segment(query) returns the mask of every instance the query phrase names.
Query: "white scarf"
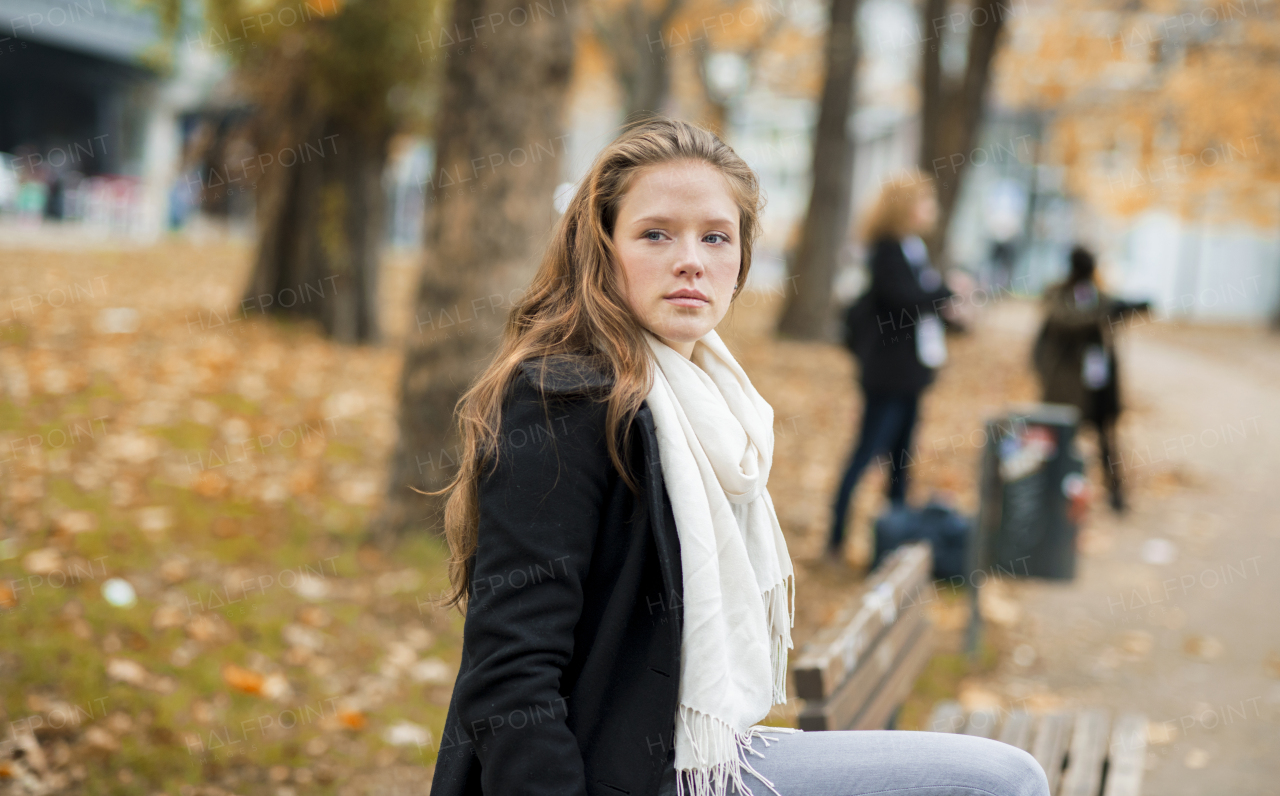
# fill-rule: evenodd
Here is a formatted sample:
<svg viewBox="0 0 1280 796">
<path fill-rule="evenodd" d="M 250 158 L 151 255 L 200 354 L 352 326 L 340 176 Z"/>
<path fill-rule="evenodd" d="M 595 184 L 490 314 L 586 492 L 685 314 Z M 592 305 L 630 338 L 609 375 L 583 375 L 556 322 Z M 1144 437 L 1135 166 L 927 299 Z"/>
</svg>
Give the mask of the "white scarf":
<svg viewBox="0 0 1280 796">
<path fill-rule="evenodd" d="M 786 699 L 787 650 L 792 647 L 790 630 L 794 620 L 794 585 L 792 563 L 767 487 L 774 447 L 773 412 L 713 329 L 696 342 L 690 360 L 645 331 L 655 362 L 653 385 L 646 399 L 654 418 L 664 480 L 676 523 L 683 573 L 683 637 L 675 744 L 679 794 L 691 787 L 693 796 L 723 796 L 731 782 L 740 793 L 751 794 L 742 778 L 744 770 L 759 776 L 745 759 L 754 736 L 788 729 L 753 726 Z"/>
</svg>

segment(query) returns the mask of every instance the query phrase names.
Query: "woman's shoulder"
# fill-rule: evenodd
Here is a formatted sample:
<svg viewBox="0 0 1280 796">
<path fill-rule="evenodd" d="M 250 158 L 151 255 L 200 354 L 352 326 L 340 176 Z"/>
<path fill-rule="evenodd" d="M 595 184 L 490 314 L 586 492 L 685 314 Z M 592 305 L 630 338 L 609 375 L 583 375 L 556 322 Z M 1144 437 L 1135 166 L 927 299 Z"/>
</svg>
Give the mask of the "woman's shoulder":
<svg viewBox="0 0 1280 796">
<path fill-rule="evenodd" d="M 550 396 L 598 395 L 607 393 L 614 384 L 612 373 L 597 359 L 586 354 L 564 353 L 526 359 L 517 368 L 517 378 L 533 388 L 541 395 Z"/>
<path fill-rule="evenodd" d="M 877 237 L 869 243 L 867 249 L 870 260 L 881 261 L 888 259 L 906 261 L 903 253 L 901 240 L 886 234 Z"/>
<path fill-rule="evenodd" d="M 601 365 L 588 356 L 575 354 L 558 354 L 527 359 L 520 363 L 507 386 L 502 412 L 502 425 L 508 429 L 526 426 L 534 422 L 551 422 L 558 427 L 558 432 L 593 438 L 603 433 L 607 409 L 606 400 L 613 383 L 612 377 Z"/>
<path fill-rule="evenodd" d="M 505 454 L 515 454 L 511 462 L 517 470 L 550 456 L 567 463 L 576 471 L 589 471 L 595 474 L 607 473 L 610 460 L 606 442 L 608 404 L 605 399 L 612 381 L 605 372 L 585 358 L 568 355 L 557 355 L 527 360 L 519 365 L 507 388 L 499 423 L 499 446 Z"/>
</svg>

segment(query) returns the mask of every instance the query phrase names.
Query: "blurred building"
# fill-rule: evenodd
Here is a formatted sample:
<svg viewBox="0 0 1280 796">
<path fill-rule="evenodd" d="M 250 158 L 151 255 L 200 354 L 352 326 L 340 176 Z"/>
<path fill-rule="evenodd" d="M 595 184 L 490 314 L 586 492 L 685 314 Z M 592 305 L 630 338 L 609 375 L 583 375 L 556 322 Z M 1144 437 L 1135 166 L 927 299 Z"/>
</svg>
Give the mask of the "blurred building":
<svg viewBox="0 0 1280 796">
<path fill-rule="evenodd" d="M 5 170 L 18 189 L 3 208 L 30 222 L 42 219 L 80 221 L 105 232 L 152 238 L 168 225 L 181 160 L 185 118 L 200 110 L 225 72 L 221 59 L 206 52 L 163 42 L 154 15 L 125 0 L 0 0 L 0 144 Z"/>
</svg>

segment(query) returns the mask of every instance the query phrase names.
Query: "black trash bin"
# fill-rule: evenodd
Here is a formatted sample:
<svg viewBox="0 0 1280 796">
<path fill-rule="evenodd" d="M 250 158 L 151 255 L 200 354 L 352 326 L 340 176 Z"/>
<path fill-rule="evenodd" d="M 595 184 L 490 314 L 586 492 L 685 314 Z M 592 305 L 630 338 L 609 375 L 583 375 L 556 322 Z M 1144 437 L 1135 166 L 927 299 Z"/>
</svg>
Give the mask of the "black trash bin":
<svg viewBox="0 0 1280 796">
<path fill-rule="evenodd" d="M 1012 409 L 1003 416 L 989 421 L 982 463 L 981 496 L 974 566 L 992 577 L 1035 577 L 1053 579 L 1071 579 L 1075 576 L 1077 524 L 1071 513 L 1072 503 L 1086 487 L 1083 462 L 1075 444 L 1079 412 L 1072 405 L 1036 404 Z"/>
</svg>

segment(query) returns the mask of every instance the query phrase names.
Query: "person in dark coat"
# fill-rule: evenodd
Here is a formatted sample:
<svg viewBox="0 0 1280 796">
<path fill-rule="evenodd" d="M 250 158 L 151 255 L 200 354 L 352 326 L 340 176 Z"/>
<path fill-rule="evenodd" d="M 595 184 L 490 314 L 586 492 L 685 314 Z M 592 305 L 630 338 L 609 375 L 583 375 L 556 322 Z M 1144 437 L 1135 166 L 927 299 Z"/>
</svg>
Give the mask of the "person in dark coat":
<svg viewBox="0 0 1280 796">
<path fill-rule="evenodd" d="M 1041 383 L 1043 402 L 1074 405 L 1079 410 L 1081 421 L 1092 425 L 1097 432 L 1103 473 L 1112 506 L 1117 512 L 1125 509 L 1122 461 L 1117 455 L 1115 425 L 1121 410 L 1118 367 L 1113 332 L 1114 323 L 1124 312 L 1127 306 L 1100 291 L 1095 278 L 1096 267 L 1094 254 L 1077 245 L 1070 253 L 1070 271 L 1066 280 L 1047 289 L 1043 298 L 1045 316 L 1033 349 L 1033 363 Z"/>
<path fill-rule="evenodd" d="M 662 479 L 651 412 L 642 404 L 630 427 L 638 441 L 626 463 L 641 489 L 634 495 L 610 460 L 604 436 L 608 393 L 613 381 L 584 358 L 556 357 L 522 363 L 505 400 L 501 424 L 504 462 L 480 486 L 481 537 L 473 561 L 461 666 L 439 747 L 432 794 L 508 794 L 655 793 L 667 759 L 676 710 L 681 628 L 681 565 L 672 510 Z"/>
<path fill-rule="evenodd" d="M 772 459 L 772 414 L 713 330 L 744 286 L 759 225 L 760 189 L 751 169 L 710 131 L 659 117 L 633 126 L 599 155 L 562 217 L 533 283 L 509 315 L 498 352 L 458 403 L 463 456 L 445 505 L 445 533 L 451 550 L 449 603 L 466 610 L 460 666 L 437 751 L 431 796 L 677 796 L 710 796 L 720 776 L 727 796 L 835 792 L 855 796 L 898 790 L 924 796 L 976 791 L 997 796 L 1048 796 L 1047 779 L 1030 754 L 985 738 L 929 732 L 802 732 L 741 724 L 763 720 L 770 707 L 725 703 L 732 716 L 686 712 L 686 701 L 723 688 L 746 695 L 763 679 L 765 702 L 785 703 L 786 638 L 770 630 L 789 623 L 785 590 L 780 605 L 754 601 L 773 592 L 764 564 L 792 571 L 775 512 L 763 488 Z M 738 590 L 753 606 L 717 600 L 711 613 L 699 598 Z M 713 740 L 687 757 L 690 717 L 695 739 Z M 706 638 L 728 629 L 724 647 L 707 650 Z M 732 731 L 727 748 L 716 743 L 721 721 Z M 680 426 L 697 439 L 685 451 Z M 726 762 L 707 767 L 706 758 L 728 754 Z M 717 628 L 721 613 L 742 618 Z M 725 436 L 703 436 L 724 424 Z"/>
<path fill-rule="evenodd" d="M 827 548 L 828 558 L 841 561 L 846 521 L 853 494 L 863 471 L 875 458 L 887 456 L 889 499 L 896 504 L 905 504 L 909 450 L 918 415 L 919 399 L 946 358 L 944 330 L 940 315 L 955 294 L 930 262 L 927 249 L 920 236 L 928 233 L 937 221 L 937 205 L 932 182 L 916 171 L 885 184 L 863 227 L 863 238 L 869 248 L 870 286 L 845 322 L 852 327 L 850 343 L 858 356 L 863 405 L 860 431 L 837 490 Z"/>
</svg>

